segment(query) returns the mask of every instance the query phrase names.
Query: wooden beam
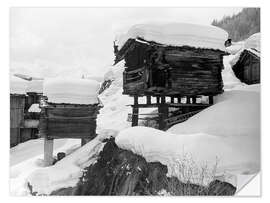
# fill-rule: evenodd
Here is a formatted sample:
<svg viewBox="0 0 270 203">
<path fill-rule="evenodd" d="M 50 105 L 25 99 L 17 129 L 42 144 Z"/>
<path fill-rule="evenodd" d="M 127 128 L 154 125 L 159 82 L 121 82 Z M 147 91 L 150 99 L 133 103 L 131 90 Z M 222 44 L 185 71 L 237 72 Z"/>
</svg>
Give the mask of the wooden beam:
<svg viewBox="0 0 270 203">
<path fill-rule="evenodd" d="M 147 100 L 147 104 L 151 104 L 151 97 L 152 96 L 148 95 L 146 97 Z"/>
<path fill-rule="evenodd" d="M 158 95 L 156 98 L 156 103 L 160 103 L 160 97 Z"/>
<path fill-rule="evenodd" d="M 44 140 L 44 162 L 45 166 L 50 166 L 52 165 L 54 160 L 53 157 L 53 139 L 48 139 L 45 135 Z"/>
<path fill-rule="evenodd" d="M 171 101 L 171 103 L 174 103 L 174 97 L 170 97 Z"/>
<path fill-rule="evenodd" d="M 191 103 L 190 100 L 190 96 L 186 96 L 186 104 L 190 104 Z"/>
<path fill-rule="evenodd" d="M 134 96 L 134 104 L 132 110 L 132 126 L 138 126 L 138 116 L 139 112 L 138 103 L 138 96 Z"/>
<path fill-rule="evenodd" d="M 191 98 L 192 100 L 192 104 L 196 104 L 196 96 L 192 96 Z"/>
<path fill-rule="evenodd" d="M 161 102 L 159 106 L 158 105 L 159 121 L 159 129 L 162 130 L 166 129 L 166 124 L 165 119 L 167 119 L 168 115 L 168 106 L 166 104 L 166 98 L 165 96 L 161 96 Z"/>
<path fill-rule="evenodd" d="M 209 96 L 209 103 L 210 105 L 214 104 L 214 100 L 213 96 Z"/>
</svg>

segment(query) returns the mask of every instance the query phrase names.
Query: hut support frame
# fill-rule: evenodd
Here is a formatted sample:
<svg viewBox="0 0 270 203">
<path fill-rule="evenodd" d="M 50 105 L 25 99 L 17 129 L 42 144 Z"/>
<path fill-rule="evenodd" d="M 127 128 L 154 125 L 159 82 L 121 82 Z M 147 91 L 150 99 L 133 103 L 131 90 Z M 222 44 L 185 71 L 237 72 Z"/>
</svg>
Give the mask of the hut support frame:
<svg viewBox="0 0 270 203">
<path fill-rule="evenodd" d="M 210 107 L 208 106 L 213 105 L 214 101 L 212 95 L 208 96 L 208 104 L 197 103 L 196 99 L 197 99 L 198 96 L 181 96 L 177 95 L 173 96 L 169 96 L 170 100 L 170 102 L 166 102 L 166 96 L 164 95 L 155 96 L 156 98 L 156 102 L 152 103 L 150 95 L 146 95 L 146 104 L 139 104 L 138 99 L 139 95 L 135 95 L 134 97 L 133 95 L 134 100 L 134 104 L 132 105 L 131 126 L 138 126 L 139 116 L 139 109 L 142 108 L 150 108 L 157 107 L 158 111 L 159 112 L 155 115 L 158 115 L 158 127 L 160 130 L 164 130 L 171 126 L 167 123 L 171 123 L 170 119 L 174 120 L 173 123 L 176 124 L 177 122 L 177 117 L 179 117 L 178 121 L 183 123 L 183 117 L 185 121 L 189 117 L 194 115 L 205 108 Z M 182 111 L 183 116 L 179 115 L 178 115 L 174 117 L 170 117 L 169 112 L 170 114 L 169 109 L 171 107 L 177 108 Z M 185 102 L 184 102 L 180 99 L 185 98 L 186 98 Z M 142 114 L 140 115 L 144 115 L 146 114 Z"/>
</svg>

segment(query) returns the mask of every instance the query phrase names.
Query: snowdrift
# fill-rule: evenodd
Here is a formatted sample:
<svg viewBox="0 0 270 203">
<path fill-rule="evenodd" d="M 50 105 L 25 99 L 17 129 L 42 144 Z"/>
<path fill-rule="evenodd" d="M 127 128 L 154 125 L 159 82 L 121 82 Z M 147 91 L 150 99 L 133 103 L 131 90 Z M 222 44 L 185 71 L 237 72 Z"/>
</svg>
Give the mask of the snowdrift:
<svg viewBox="0 0 270 203">
<path fill-rule="evenodd" d="M 83 169 L 87 167 L 96 161 L 98 153 L 103 149 L 104 144 L 97 139 L 94 139 L 68 156 L 58 162 L 54 166 L 44 168 L 40 168 L 34 171 L 27 179 L 32 188 L 32 192 L 39 194 L 47 195 L 54 191 L 58 189 L 64 188 L 73 187 L 78 183 L 79 179 L 83 174 Z"/>
<path fill-rule="evenodd" d="M 48 98 L 48 102 L 55 103 L 60 103 L 81 104 L 94 104 L 98 103 L 98 93 L 100 86 L 98 82 L 92 80 L 84 79 L 59 78 L 48 78 L 50 79 L 45 79 L 43 88 L 43 92 Z"/>
<path fill-rule="evenodd" d="M 253 88 L 245 87 L 244 90 L 234 90 L 226 92 L 217 98 L 217 103 L 194 116 L 185 122 L 175 125 L 166 132 L 144 127 L 135 127 L 126 129 L 120 132 L 116 139 L 117 145 L 121 148 L 126 149 L 143 156 L 150 162 L 158 161 L 168 166 L 169 171 L 169 175 L 176 175 L 182 181 L 190 181 L 199 184 L 208 184 L 213 178 L 213 170 L 216 178 L 221 178 L 230 183 L 238 187 L 236 176 L 240 174 L 252 174 L 257 173 L 260 169 L 260 94 L 258 90 L 260 86 L 256 86 L 254 92 Z M 189 175 L 183 174 L 181 168 L 192 171 Z M 205 176 L 203 182 L 201 176 L 203 169 Z"/>
<path fill-rule="evenodd" d="M 200 25 L 184 23 L 175 23 L 161 24 L 155 23 L 157 24 L 141 24 L 131 27 L 127 33 L 119 36 L 117 40 L 117 44 L 120 48 L 124 45 L 127 40 L 131 38 L 135 39 L 137 38 L 141 38 L 148 41 L 154 41 L 158 43 L 175 46 L 182 46 L 187 45 L 193 47 L 200 48 L 204 48 L 224 50 L 225 49 L 224 44 L 228 37 L 228 33 L 222 29 L 214 26 L 208 25 Z"/>
</svg>

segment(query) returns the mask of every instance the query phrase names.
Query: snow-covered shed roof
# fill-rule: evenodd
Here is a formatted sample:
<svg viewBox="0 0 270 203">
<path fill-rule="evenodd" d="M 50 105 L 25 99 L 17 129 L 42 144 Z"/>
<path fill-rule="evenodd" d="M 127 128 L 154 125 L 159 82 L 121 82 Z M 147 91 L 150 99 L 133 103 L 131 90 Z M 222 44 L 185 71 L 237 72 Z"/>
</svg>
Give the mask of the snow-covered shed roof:
<svg viewBox="0 0 270 203">
<path fill-rule="evenodd" d="M 50 78 L 44 80 L 43 89 L 43 94 L 48 97 L 48 102 L 55 103 L 81 104 L 95 104 L 99 103 L 98 98 L 98 93 L 100 86 L 98 82 L 93 80 L 85 79 L 62 78 Z"/>
<path fill-rule="evenodd" d="M 254 49 L 258 51 L 259 53 L 260 51 L 260 42 L 261 36 L 260 38 L 260 33 L 256 33 L 252 35 L 247 39 L 245 40 L 244 47 L 246 49 Z"/>
<path fill-rule="evenodd" d="M 117 46 L 120 48 L 126 43 L 128 39 L 134 39 L 141 38 L 147 41 L 153 41 L 161 44 L 175 46 L 185 46 L 185 45 L 198 48 L 207 48 L 214 49 L 225 50 L 224 42 L 228 39 L 228 33 L 224 30 L 220 28 L 210 25 L 200 25 L 185 23 L 174 23 L 160 24 L 156 23 L 154 24 L 141 24 L 135 25 L 130 28 L 126 34 L 120 35 L 116 41 Z"/>
</svg>

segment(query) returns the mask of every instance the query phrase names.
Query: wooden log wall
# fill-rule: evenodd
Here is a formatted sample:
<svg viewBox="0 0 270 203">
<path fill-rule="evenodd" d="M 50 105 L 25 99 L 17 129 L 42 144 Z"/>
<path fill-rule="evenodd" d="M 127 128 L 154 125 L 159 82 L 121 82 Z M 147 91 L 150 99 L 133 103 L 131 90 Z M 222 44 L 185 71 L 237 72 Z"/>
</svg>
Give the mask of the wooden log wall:
<svg viewBox="0 0 270 203">
<path fill-rule="evenodd" d="M 179 94 L 184 95 L 215 95 L 223 92 L 223 85 L 221 73 L 223 66 L 223 62 L 222 58 L 225 53 L 219 50 L 205 49 L 198 49 L 186 46 L 178 47 L 166 46 L 150 43 L 141 43 L 135 40 L 127 41 L 128 46 L 124 46 L 119 52 L 125 55 L 122 56 L 125 60 L 126 69 L 124 74 L 123 85 L 123 94 L 142 96 L 148 94 L 155 96 L 159 94 L 171 95 L 172 96 Z M 136 75 L 132 75 L 134 71 L 138 71 Z M 128 77 L 133 78 L 133 80 L 128 80 Z M 143 69 L 144 71 L 139 71 L 139 69 Z"/>
<path fill-rule="evenodd" d="M 39 127 L 41 135 L 52 139 L 63 138 L 89 138 L 93 139 L 96 135 L 96 118 L 99 110 L 99 106 L 95 105 L 76 106 L 72 105 L 50 105 L 42 108 Z"/>
<path fill-rule="evenodd" d="M 25 99 L 26 98 L 25 95 L 21 95 L 11 94 L 10 97 L 10 146 L 14 146 L 20 143 L 21 141 L 21 139 L 20 128 L 23 123 L 24 117 Z"/>
</svg>

